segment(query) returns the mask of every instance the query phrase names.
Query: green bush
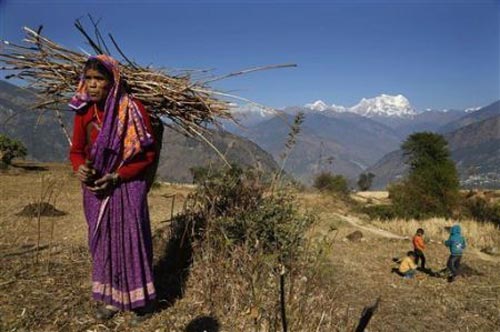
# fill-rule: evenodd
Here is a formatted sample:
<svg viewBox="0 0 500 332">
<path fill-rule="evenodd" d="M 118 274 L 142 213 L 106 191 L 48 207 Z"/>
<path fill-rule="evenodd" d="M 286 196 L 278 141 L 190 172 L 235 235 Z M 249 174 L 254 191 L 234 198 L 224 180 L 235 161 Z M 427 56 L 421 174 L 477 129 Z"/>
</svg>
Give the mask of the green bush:
<svg viewBox="0 0 500 332">
<path fill-rule="evenodd" d="M 17 158 L 24 158 L 27 154 L 27 150 L 21 141 L 10 138 L 4 135 L 0 134 L 0 164 L 7 165 L 11 164 L 12 159 Z"/>
<path fill-rule="evenodd" d="M 374 174 L 370 172 L 366 173 L 361 173 L 359 176 L 357 183 L 359 190 L 364 191 L 365 191 L 369 190 L 373 182 L 373 180 L 375 176 L 375 174 Z"/>
<path fill-rule="evenodd" d="M 371 219 L 375 219 L 386 220 L 395 219 L 397 216 L 392 205 L 382 205 L 365 206 L 360 211 L 368 215 Z"/>
<path fill-rule="evenodd" d="M 324 192 L 332 193 L 336 193 L 346 195 L 348 194 L 349 190 L 348 182 L 346 178 L 341 175 L 334 175 L 329 172 L 322 172 L 315 177 L 313 186 L 317 189 Z"/>
</svg>

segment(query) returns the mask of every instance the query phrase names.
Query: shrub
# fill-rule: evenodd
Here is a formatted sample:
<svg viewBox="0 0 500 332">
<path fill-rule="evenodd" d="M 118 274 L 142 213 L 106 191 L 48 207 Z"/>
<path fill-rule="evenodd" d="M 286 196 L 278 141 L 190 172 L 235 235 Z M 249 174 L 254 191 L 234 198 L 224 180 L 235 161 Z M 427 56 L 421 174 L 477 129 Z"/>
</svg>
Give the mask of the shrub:
<svg viewBox="0 0 500 332">
<path fill-rule="evenodd" d="M 254 169 L 243 170 L 235 165 L 230 169 L 225 171 L 215 171 L 210 174 L 206 172 L 199 180 L 199 186 L 195 195 L 203 209 L 202 213 L 212 231 L 221 237 L 212 239 L 216 241 L 223 241 L 225 245 L 234 246 L 242 246 L 257 251 L 261 248 L 265 254 L 276 254 L 279 259 L 290 258 L 290 253 L 297 251 L 301 244 L 306 230 L 314 219 L 310 216 L 299 213 L 294 197 L 287 191 L 282 191 L 265 195 L 268 184 L 262 182 L 262 174 Z"/>
<path fill-rule="evenodd" d="M 11 164 L 12 159 L 17 158 L 24 158 L 27 154 L 27 150 L 21 141 L 10 138 L 4 135 L 0 134 L 0 164 L 7 165 Z"/>
<path fill-rule="evenodd" d="M 313 186 L 317 189 L 324 192 L 335 193 L 344 194 L 342 195 L 347 195 L 349 191 L 348 182 L 346 178 L 341 175 L 334 175 L 329 172 L 322 172 L 315 177 Z"/>
<path fill-rule="evenodd" d="M 473 197 L 475 198 L 466 199 L 464 206 L 468 215 L 474 219 L 478 221 L 485 222 L 492 222 L 500 225 L 500 205 L 498 204 L 489 203 L 486 199 L 479 197 Z"/>
<path fill-rule="evenodd" d="M 189 169 L 192 175 L 192 180 L 193 184 L 197 184 L 198 183 L 207 177 L 210 171 L 210 169 L 206 167 L 200 166 L 195 166 Z"/>
<path fill-rule="evenodd" d="M 306 240 L 306 235 L 315 217 L 301 212 L 295 198 L 287 188 L 277 191 L 270 191 L 271 183 L 262 181 L 262 174 L 256 170 L 234 167 L 228 170 L 213 171 L 200 178 L 195 192 L 190 196 L 186 212 L 174 218 L 182 227 L 179 237 L 184 244 L 192 242 L 194 266 L 190 278 L 195 288 L 190 291 L 200 303 L 206 303 L 215 314 L 222 317 L 233 317 L 228 330 L 267 330 L 272 325 L 275 331 L 283 322 L 283 311 L 289 314 L 287 321 L 291 330 L 307 330 L 311 323 L 318 325 L 324 318 L 322 312 L 314 312 L 316 306 L 332 307 L 334 290 L 331 272 L 327 279 L 322 273 L 327 255 L 324 251 L 325 245 L 313 243 Z M 334 319 L 330 325 L 324 324 L 333 330 Z"/>
<path fill-rule="evenodd" d="M 373 182 L 373 180 L 375 176 L 376 175 L 370 172 L 369 172 L 367 173 L 361 173 L 357 182 L 357 184 L 359 188 L 359 190 L 364 191 L 365 191 L 369 190 Z"/>
<path fill-rule="evenodd" d="M 375 219 L 386 220 L 395 219 L 397 216 L 392 205 L 374 205 L 372 206 L 366 206 L 361 209 L 361 212 L 366 213 L 371 219 Z"/>
</svg>

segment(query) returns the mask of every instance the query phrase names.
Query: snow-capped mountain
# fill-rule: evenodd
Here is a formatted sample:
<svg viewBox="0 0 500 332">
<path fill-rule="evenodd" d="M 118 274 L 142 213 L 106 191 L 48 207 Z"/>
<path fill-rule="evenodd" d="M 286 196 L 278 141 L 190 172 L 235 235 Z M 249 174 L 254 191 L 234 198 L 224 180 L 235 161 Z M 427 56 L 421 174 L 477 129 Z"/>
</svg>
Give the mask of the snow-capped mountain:
<svg viewBox="0 0 500 332">
<path fill-rule="evenodd" d="M 350 109 L 340 105 L 336 105 L 334 104 L 330 106 L 321 100 L 318 100 L 313 103 L 307 104 L 304 107 L 312 111 L 321 112 L 325 112 L 326 110 L 326 113 L 331 112 L 335 112 L 339 113 L 348 112 L 349 110 Z"/>
<path fill-rule="evenodd" d="M 305 107 L 311 110 L 321 112 L 326 110 L 330 108 L 331 107 L 321 100 L 318 100 L 313 103 L 307 104 L 306 103 Z"/>
<path fill-rule="evenodd" d="M 417 114 L 405 96 L 401 95 L 393 96 L 382 94 L 380 96 L 368 99 L 363 98 L 358 104 L 349 109 L 350 111 L 357 114 L 368 117 L 380 116 L 405 118 L 412 117 Z"/>
<path fill-rule="evenodd" d="M 412 118 L 417 114 L 415 110 L 411 105 L 407 98 L 402 95 L 391 96 L 391 95 L 382 94 L 382 95 L 372 98 L 364 98 L 357 104 L 351 107 L 347 107 L 336 105 L 327 106 L 327 104 L 320 100 L 310 104 L 306 104 L 305 107 L 313 111 L 330 112 L 351 112 L 366 117 L 385 117 Z"/>
<path fill-rule="evenodd" d="M 472 107 L 465 109 L 465 111 L 463 112 L 468 113 L 475 112 L 481 109 L 482 108 L 484 107 L 480 106 L 478 107 Z"/>
<path fill-rule="evenodd" d="M 265 120 L 269 119 L 277 115 L 279 111 L 273 109 L 260 106 L 256 104 L 248 103 L 241 105 L 233 105 L 231 110 L 234 112 L 235 118 L 246 125 L 250 125 L 261 122 Z"/>
</svg>

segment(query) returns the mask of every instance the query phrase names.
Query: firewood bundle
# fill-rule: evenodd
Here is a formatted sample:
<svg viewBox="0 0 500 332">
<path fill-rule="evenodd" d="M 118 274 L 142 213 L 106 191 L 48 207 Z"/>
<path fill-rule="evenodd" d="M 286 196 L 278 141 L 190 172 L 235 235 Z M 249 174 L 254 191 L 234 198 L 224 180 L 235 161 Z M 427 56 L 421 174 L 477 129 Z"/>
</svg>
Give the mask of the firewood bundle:
<svg viewBox="0 0 500 332">
<path fill-rule="evenodd" d="M 175 76 L 169 75 L 165 71 L 143 67 L 127 60 L 122 66 L 122 74 L 131 92 L 144 103 L 151 114 L 163 119 L 168 118 L 166 124 L 189 135 L 198 134 L 204 131 L 206 124 L 216 124 L 223 119 L 234 120 L 230 110 L 231 103 L 215 96 L 218 94 L 223 94 L 209 88 L 206 83 L 192 81 L 190 72 L 185 72 Z M 25 27 L 26 38 L 24 40 L 26 46 L 4 41 L 4 46 L 0 53 L 0 62 L 4 62 L 3 70 L 12 70 L 16 73 L 9 75 L 5 78 L 15 77 L 27 81 L 37 92 L 39 100 L 32 108 L 48 110 L 59 108 L 61 104 L 66 104 L 75 91 L 84 65 L 88 58 L 88 54 L 67 49 L 43 36 L 37 31 Z M 107 53 L 93 41 L 86 35 L 96 53 Z"/>
<path fill-rule="evenodd" d="M 151 114 L 162 120 L 164 124 L 186 135 L 205 139 L 203 135 L 208 127 L 218 126 L 223 119 L 236 122 L 231 111 L 231 99 L 249 101 L 243 98 L 217 91 L 209 87 L 209 82 L 258 70 L 294 66 L 296 65 L 279 65 L 262 67 L 245 70 L 219 77 L 200 77 L 195 80 L 194 76 L 207 73 L 204 71 L 181 70 L 168 73 L 164 70 L 141 66 L 129 60 L 123 53 L 110 33 L 110 39 L 122 58 L 121 65 L 121 72 L 130 91 L 137 98 L 141 100 Z M 1 69 L 15 72 L 5 78 L 15 77 L 27 81 L 37 93 L 39 100 L 32 108 L 44 110 L 56 110 L 66 103 L 74 93 L 84 65 L 90 55 L 68 49 L 41 35 L 41 26 L 37 31 L 24 27 L 26 36 L 22 45 L 4 41 L 0 53 L 0 63 L 5 64 Z M 94 38 L 86 31 L 78 19 L 75 25 L 96 54 L 111 54 L 95 22 L 90 18 L 94 26 Z"/>
</svg>

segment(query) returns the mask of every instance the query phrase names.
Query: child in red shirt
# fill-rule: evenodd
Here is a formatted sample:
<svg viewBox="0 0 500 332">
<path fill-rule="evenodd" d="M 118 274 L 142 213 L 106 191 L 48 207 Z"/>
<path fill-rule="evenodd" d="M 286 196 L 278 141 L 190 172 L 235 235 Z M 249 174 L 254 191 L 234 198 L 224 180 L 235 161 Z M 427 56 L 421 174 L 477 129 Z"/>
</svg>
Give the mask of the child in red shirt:
<svg viewBox="0 0 500 332">
<path fill-rule="evenodd" d="M 425 270 L 425 266 L 426 260 L 424 253 L 425 247 L 424 238 L 423 240 L 424 231 L 422 228 L 418 228 L 412 240 L 415 256 L 416 254 L 415 262 L 418 267 L 419 260 L 421 260 L 421 266 L 422 270 Z"/>
</svg>

